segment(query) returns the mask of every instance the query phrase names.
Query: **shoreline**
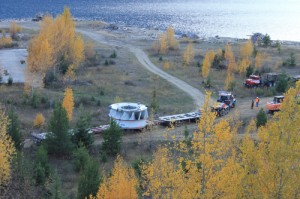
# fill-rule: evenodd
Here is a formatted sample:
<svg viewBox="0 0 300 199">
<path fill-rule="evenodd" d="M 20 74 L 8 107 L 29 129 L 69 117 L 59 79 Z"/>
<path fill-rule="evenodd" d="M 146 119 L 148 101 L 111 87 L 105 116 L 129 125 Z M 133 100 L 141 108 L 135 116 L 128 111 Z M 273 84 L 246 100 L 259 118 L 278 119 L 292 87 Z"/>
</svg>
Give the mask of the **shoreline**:
<svg viewBox="0 0 300 199">
<path fill-rule="evenodd" d="M 142 33 L 146 33 L 149 37 L 143 39 L 156 40 L 158 35 L 166 31 L 155 28 L 148 28 L 133 26 L 123 25 L 97 20 L 89 20 L 74 18 L 76 25 L 88 25 L 92 26 L 87 28 L 93 28 L 93 25 L 97 25 L 94 27 L 98 28 L 112 32 L 117 32 L 125 34 L 125 33 L 139 35 L 142 31 Z M 248 40 L 251 35 L 251 34 L 247 35 L 250 36 L 247 38 L 230 37 L 217 35 L 205 37 L 192 33 L 187 34 L 183 33 L 184 34 L 175 34 L 179 38 L 184 36 L 184 35 L 191 39 L 203 41 L 207 42 L 220 43 L 226 43 L 243 42 Z M 9 23 L 13 21 L 20 23 L 40 23 L 31 20 L 34 18 L 25 18 L 23 19 L 0 19 L 0 28 L 3 28 L 3 23 L 6 24 L 5 26 L 9 27 Z M 271 36 L 271 41 L 276 42 L 274 41 L 279 41 L 281 44 L 291 46 L 300 46 L 300 41 L 282 40 L 272 40 L 272 34 L 268 34 Z M 100 23 L 102 27 L 97 27 Z"/>
</svg>

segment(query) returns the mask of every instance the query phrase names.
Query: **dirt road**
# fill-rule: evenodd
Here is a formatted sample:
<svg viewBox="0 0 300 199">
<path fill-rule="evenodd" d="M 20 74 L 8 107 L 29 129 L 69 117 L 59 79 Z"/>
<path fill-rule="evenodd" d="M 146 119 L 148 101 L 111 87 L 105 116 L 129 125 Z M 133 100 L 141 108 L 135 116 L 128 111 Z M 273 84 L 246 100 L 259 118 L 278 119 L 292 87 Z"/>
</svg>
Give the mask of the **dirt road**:
<svg viewBox="0 0 300 199">
<path fill-rule="evenodd" d="M 128 49 L 129 49 L 129 51 L 133 53 L 141 64 L 143 66 L 148 70 L 166 80 L 191 96 L 194 101 L 195 106 L 196 106 L 195 110 L 199 110 L 199 109 L 202 105 L 204 100 L 204 96 L 202 92 L 183 81 L 167 73 L 160 69 L 152 63 L 146 54 L 143 50 L 131 44 L 124 41 L 113 39 L 108 38 L 94 31 L 77 29 L 77 31 L 86 36 L 87 36 L 93 40 L 105 44 L 118 47 L 124 47 Z"/>
</svg>

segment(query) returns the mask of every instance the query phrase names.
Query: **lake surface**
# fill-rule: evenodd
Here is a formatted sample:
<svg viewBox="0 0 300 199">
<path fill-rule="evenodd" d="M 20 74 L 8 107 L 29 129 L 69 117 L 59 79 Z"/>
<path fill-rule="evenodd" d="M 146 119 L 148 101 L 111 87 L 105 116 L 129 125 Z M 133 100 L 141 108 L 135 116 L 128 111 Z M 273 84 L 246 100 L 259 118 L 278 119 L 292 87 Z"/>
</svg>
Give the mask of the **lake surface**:
<svg viewBox="0 0 300 199">
<path fill-rule="evenodd" d="M 196 34 L 201 37 L 212 37 L 217 35 L 227 37 L 247 38 L 251 34 L 255 32 L 268 33 L 272 39 L 300 41 L 300 1 L 296 0 L 197 0 L 168 0 L 164 1 L 154 0 L 150 1 L 144 0 L 0 0 L 0 20 L 13 19 L 30 19 L 40 12 L 44 13 L 47 12 L 53 15 L 63 12 L 64 5 L 70 7 L 71 11 L 75 18 L 86 20 L 101 20 L 112 23 L 129 26 L 164 29 L 170 25 L 174 27 L 177 33 L 191 33 Z"/>
</svg>

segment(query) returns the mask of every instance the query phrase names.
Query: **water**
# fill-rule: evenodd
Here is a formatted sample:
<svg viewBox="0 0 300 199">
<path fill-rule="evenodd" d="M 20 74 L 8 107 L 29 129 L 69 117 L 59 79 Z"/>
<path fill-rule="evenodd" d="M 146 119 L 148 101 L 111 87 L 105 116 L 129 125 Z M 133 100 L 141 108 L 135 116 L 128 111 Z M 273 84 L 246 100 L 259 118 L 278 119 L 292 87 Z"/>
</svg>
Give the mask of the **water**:
<svg viewBox="0 0 300 199">
<path fill-rule="evenodd" d="M 39 12 L 43 13 L 47 12 L 55 15 L 63 11 L 64 6 L 70 7 L 72 13 L 77 19 L 92 20 L 102 20 L 111 23 L 148 28 L 166 29 L 170 25 L 174 27 L 177 33 L 193 33 L 203 37 L 212 37 L 217 35 L 227 37 L 247 38 L 251 34 L 255 32 L 267 33 L 275 40 L 283 40 L 300 41 L 300 24 L 298 21 L 300 18 L 300 1 L 296 0 L 197 0 L 170 0 L 166 1 L 156 0 L 149 1 L 145 0 L 0 0 L 0 20 L 11 19 L 29 19 Z"/>
</svg>

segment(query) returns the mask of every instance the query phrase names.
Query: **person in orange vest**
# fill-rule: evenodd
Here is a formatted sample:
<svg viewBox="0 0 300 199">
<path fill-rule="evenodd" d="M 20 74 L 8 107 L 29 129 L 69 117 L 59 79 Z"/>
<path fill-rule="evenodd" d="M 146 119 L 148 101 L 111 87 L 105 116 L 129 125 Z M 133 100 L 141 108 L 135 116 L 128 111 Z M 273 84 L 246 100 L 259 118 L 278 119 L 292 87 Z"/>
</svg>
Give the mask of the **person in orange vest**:
<svg viewBox="0 0 300 199">
<path fill-rule="evenodd" d="M 257 96 L 255 101 L 256 103 L 256 107 L 258 107 L 259 103 L 259 98 Z"/>
</svg>

